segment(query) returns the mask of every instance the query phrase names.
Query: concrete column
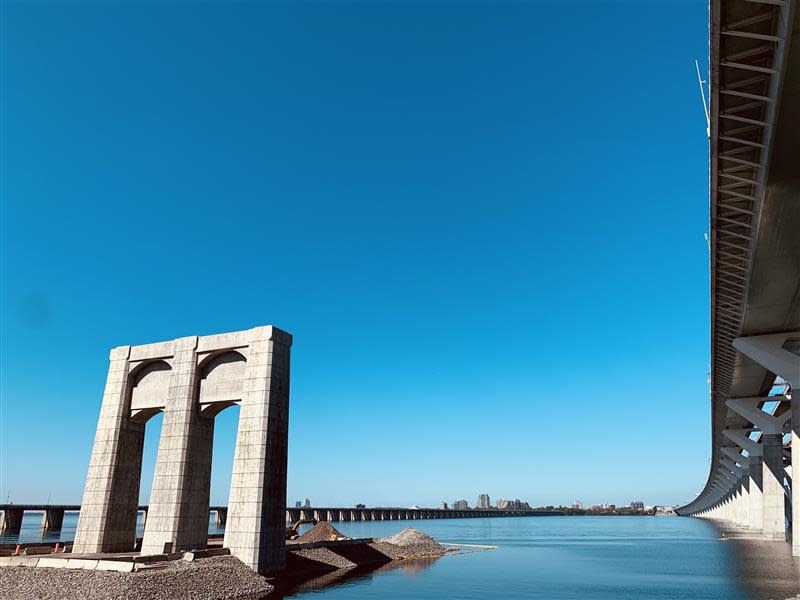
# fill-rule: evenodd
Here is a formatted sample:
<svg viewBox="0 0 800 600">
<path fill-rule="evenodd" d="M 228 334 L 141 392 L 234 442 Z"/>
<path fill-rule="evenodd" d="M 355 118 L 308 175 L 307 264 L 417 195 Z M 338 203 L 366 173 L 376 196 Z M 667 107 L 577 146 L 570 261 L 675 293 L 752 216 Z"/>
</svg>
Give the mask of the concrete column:
<svg viewBox="0 0 800 600">
<path fill-rule="evenodd" d="M 0 520 L 0 533 L 13 535 L 17 535 L 20 533 L 22 520 L 25 512 L 21 509 L 14 509 L 12 508 L 3 510 L 3 517 L 1 522 Z"/>
<path fill-rule="evenodd" d="M 750 521 L 751 499 L 749 489 L 750 477 L 748 468 L 743 468 L 743 473 L 740 482 L 740 496 L 742 501 L 741 510 L 739 517 L 739 525 L 743 528 L 749 528 Z"/>
<path fill-rule="evenodd" d="M 796 407 L 797 403 L 792 401 L 791 438 L 791 473 L 792 485 L 791 504 L 792 526 L 791 530 L 792 534 L 792 554 L 796 557 L 800 557 L 800 443 L 800 407 Z M 792 394 L 793 398 L 797 398 L 798 391 L 793 390 Z M 795 378 L 796 384 L 800 386 L 800 376 Z"/>
<path fill-rule="evenodd" d="M 220 528 L 224 528 L 226 524 L 227 520 L 227 508 L 220 507 L 216 509 L 215 514 L 215 527 L 219 529 Z"/>
<path fill-rule="evenodd" d="M 133 550 L 136 536 L 136 522 L 145 424 L 131 421 L 128 393 L 129 358 L 130 346 L 123 346 L 111 350 L 110 363 L 90 462 L 88 470 L 73 548 L 74 553 L 120 552 Z"/>
<path fill-rule="evenodd" d="M 783 452 L 782 434 L 764 434 L 762 443 L 763 449 L 763 479 L 762 483 L 763 507 L 763 521 L 762 534 L 764 538 L 774 540 L 785 540 L 786 536 L 785 523 L 784 494 L 783 480 L 784 472 L 782 450 Z"/>
<path fill-rule="evenodd" d="M 147 516 L 148 512 L 146 508 L 142 510 L 137 512 L 141 512 L 141 525 L 142 533 L 143 533 L 146 526 L 147 520 Z"/>
<path fill-rule="evenodd" d="M 145 527 L 141 551 L 143 555 L 203 548 L 207 547 L 208 533 L 211 460 L 214 419 L 201 416 L 196 396 L 197 335 L 174 340 L 172 368 L 150 499 L 148 520 Z"/>
<path fill-rule="evenodd" d="M 285 540 L 284 513 L 286 506 L 286 483 L 288 435 L 290 360 L 292 336 L 274 327 L 268 326 L 251 329 L 251 341 L 246 369 L 233 469 L 228 521 L 224 543 L 236 557 L 260 574 L 267 575 L 283 569 L 285 565 Z"/>
<path fill-rule="evenodd" d="M 750 496 L 749 525 L 749 529 L 754 532 L 763 532 L 763 460 L 761 456 L 751 456 L 750 457 L 749 482 L 748 490 Z"/>
<path fill-rule="evenodd" d="M 64 509 L 56 509 L 54 510 L 44 510 L 42 516 L 42 529 L 48 531 L 60 531 L 63 525 L 64 513 Z"/>
</svg>

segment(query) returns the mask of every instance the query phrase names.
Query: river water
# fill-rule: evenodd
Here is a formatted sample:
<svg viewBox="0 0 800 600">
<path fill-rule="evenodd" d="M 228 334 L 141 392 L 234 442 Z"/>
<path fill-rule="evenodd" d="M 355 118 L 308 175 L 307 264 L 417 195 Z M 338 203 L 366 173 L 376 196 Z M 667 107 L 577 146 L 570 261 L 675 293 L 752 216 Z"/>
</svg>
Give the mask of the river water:
<svg viewBox="0 0 800 600">
<path fill-rule="evenodd" d="M 704 520 L 678 517 L 554 517 L 464 519 L 411 521 L 342 522 L 333 525 L 351 537 L 376 537 L 390 535 L 406 527 L 417 527 L 442 542 L 497 546 L 493 549 L 448 556 L 432 561 L 410 561 L 398 568 L 387 568 L 355 575 L 327 577 L 287 593 L 285 597 L 324 600 L 352 599 L 389 600 L 423 599 L 462 600 L 501 598 L 505 600 L 750 600 L 756 596 L 736 579 L 737 567 L 731 546 L 737 542 L 721 542 L 718 530 Z M 19 539 L 26 542 L 41 539 L 38 514 L 25 519 Z M 72 539 L 76 521 L 75 515 L 66 514 L 62 539 Z"/>
</svg>

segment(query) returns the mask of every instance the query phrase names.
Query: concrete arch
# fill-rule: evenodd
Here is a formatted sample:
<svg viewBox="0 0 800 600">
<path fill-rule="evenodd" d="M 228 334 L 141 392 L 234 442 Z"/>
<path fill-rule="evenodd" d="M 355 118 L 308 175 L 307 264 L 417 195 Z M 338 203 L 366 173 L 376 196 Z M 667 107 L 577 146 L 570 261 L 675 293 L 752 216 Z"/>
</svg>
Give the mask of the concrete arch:
<svg viewBox="0 0 800 600">
<path fill-rule="evenodd" d="M 241 402 L 243 391 L 243 384 L 247 360 L 242 354 L 234 350 L 227 350 L 212 354 L 204 358 L 198 365 L 198 379 L 197 392 L 201 415 L 208 417 L 213 417 L 226 408 Z"/>
<path fill-rule="evenodd" d="M 139 365 L 132 370 L 128 379 L 129 383 L 130 415 L 133 421 L 139 423 L 144 423 L 157 413 L 165 409 L 168 394 L 172 368 L 165 360 L 152 360 Z"/>
</svg>

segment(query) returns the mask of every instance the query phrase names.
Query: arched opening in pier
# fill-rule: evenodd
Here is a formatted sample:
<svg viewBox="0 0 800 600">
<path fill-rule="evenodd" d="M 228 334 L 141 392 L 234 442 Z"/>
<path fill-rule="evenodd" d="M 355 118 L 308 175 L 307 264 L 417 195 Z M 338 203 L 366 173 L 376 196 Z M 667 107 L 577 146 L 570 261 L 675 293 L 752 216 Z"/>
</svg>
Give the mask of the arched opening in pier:
<svg viewBox="0 0 800 600">
<path fill-rule="evenodd" d="M 148 419 L 145 425 L 143 444 L 142 463 L 138 501 L 140 506 L 147 506 L 149 503 L 162 428 L 163 418 L 163 412 L 158 412 Z M 137 518 L 137 537 L 142 537 L 144 528 L 145 518 L 144 513 L 138 513 Z"/>
<path fill-rule="evenodd" d="M 200 365 L 200 377 L 198 389 L 198 399 L 201 417 L 214 420 L 210 464 L 209 504 L 212 507 L 226 507 L 229 500 L 232 470 L 238 427 L 243 384 L 246 366 L 246 358 L 237 351 L 226 351 L 206 358 Z M 213 534 L 223 534 L 227 514 L 224 510 L 210 513 L 209 531 Z"/>
<path fill-rule="evenodd" d="M 210 506 L 228 506 L 230 492 L 232 470 L 240 413 L 240 407 L 236 404 L 220 411 L 215 417 L 212 456 L 210 496 Z M 213 533 L 221 533 L 224 529 L 224 523 L 220 521 L 219 516 L 212 514 L 210 526 Z"/>
<path fill-rule="evenodd" d="M 130 409 L 131 426 L 141 428 L 141 443 L 137 501 L 139 505 L 148 505 L 161 435 L 164 408 L 168 394 L 171 366 L 164 361 L 158 360 L 143 364 L 131 372 Z M 144 513 L 137 512 L 136 525 L 136 537 L 142 537 L 146 517 Z"/>
</svg>

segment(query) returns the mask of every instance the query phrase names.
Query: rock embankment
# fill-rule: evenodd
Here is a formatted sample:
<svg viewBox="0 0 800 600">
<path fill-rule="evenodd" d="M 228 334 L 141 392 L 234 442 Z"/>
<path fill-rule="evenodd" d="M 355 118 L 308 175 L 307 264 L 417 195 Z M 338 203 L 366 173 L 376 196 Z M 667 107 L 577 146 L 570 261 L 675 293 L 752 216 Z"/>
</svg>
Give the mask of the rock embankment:
<svg viewBox="0 0 800 600">
<path fill-rule="evenodd" d="M 0 597 L 4 600 L 63 600 L 69 598 L 88 600 L 215 600 L 260 597 L 272 591 L 274 587 L 234 557 L 220 556 L 188 562 L 180 560 L 171 562 L 163 569 L 123 573 L 107 571 L 86 571 L 62 568 L 58 569 L 19 567 L 0 567 Z"/>
<path fill-rule="evenodd" d="M 0 600 L 221 600 L 262 598 L 274 590 L 273 586 L 234 557 L 218 556 L 192 561 L 178 560 L 163 564 L 160 568 L 123 573 L 111 571 L 93 571 L 74 569 L 7 566 L 0 568 Z M 406 529 L 396 535 L 372 541 L 335 541 L 343 535 L 327 523 L 319 525 L 309 532 L 310 541 L 320 541 L 320 547 L 292 549 L 292 544 L 287 545 L 286 570 L 273 581 L 280 587 L 287 580 L 309 578 L 343 569 L 376 568 L 400 560 L 444 555 L 449 550 L 424 533 L 414 529 Z"/>
</svg>

